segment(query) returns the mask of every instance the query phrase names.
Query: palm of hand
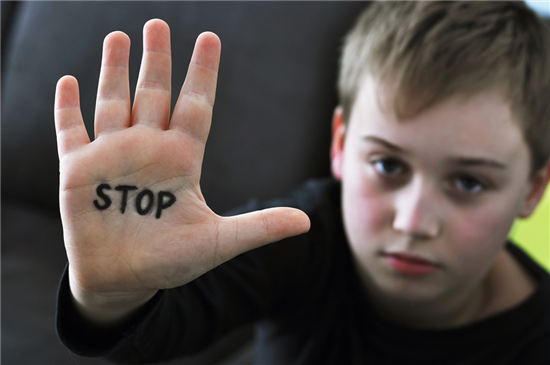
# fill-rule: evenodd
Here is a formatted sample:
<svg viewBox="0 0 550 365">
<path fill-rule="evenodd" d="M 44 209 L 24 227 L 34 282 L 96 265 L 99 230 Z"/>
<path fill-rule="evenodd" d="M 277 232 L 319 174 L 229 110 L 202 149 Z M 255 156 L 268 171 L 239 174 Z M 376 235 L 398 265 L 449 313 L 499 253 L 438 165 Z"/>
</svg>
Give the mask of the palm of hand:
<svg viewBox="0 0 550 365">
<path fill-rule="evenodd" d="M 99 262 L 80 274 L 77 280 L 81 283 L 91 283 L 99 276 L 106 277 L 101 284 L 101 291 L 168 288 L 176 286 L 183 281 L 188 281 L 216 265 L 214 247 L 204 247 L 205 251 L 211 252 L 204 265 L 191 265 L 189 258 L 184 256 L 183 243 L 196 243 L 200 236 L 209 244 L 215 244 L 215 239 L 206 239 L 219 218 L 207 207 L 201 194 L 198 183 L 201 168 L 185 157 L 196 153 L 198 141 L 191 141 L 179 132 L 152 130 L 148 127 L 133 127 L 126 131 L 116 132 L 103 137 L 75 152 L 68 161 L 62 161 L 62 172 L 71 171 L 70 177 L 61 188 L 62 205 L 66 212 L 65 217 L 75 217 L 63 223 L 71 227 L 65 235 L 75 232 L 79 235 L 73 239 L 79 243 L 66 247 L 73 264 Z M 135 206 L 137 194 L 146 189 L 153 193 L 152 209 L 148 214 L 139 215 Z M 155 218 L 160 191 L 169 191 L 175 195 L 176 202 L 162 212 L 160 219 Z M 111 189 L 105 192 L 111 201 L 110 206 L 102 212 L 93 205 L 94 200 L 104 203 L 95 190 L 102 182 L 110 185 Z M 137 190 L 129 190 L 126 197 L 114 188 L 122 185 L 136 186 Z M 198 269 L 177 274 L 177 270 L 194 266 Z M 89 168 L 101 160 L 102 165 L 93 170 Z M 89 290 L 98 290 L 89 284 L 81 284 Z M 150 203 L 147 197 L 142 200 L 142 206 Z"/>
</svg>

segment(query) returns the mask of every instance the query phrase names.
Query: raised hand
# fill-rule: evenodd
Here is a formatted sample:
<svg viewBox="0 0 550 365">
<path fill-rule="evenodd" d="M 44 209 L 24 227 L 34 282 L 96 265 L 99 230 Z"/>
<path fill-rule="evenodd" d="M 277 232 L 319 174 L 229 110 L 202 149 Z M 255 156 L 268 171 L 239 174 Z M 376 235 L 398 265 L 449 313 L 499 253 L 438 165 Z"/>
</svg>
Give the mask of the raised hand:
<svg viewBox="0 0 550 365">
<path fill-rule="evenodd" d="M 204 150 L 210 127 L 221 47 L 218 37 L 212 33 L 203 33 L 198 37 L 185 81 L 170 120 L 171 78 L 171 54 L 169 28 L 162 20 L 148 21 L 144 27 L 144 51 L 133 108 L 130 104 L 128 69 L 130 39 L 122 32 L 113 32 L 105 38 L 95 117 L 95 140 L 90 142 L 80 113 L 78 83 L 74 77 L 66 76 L 59 80 L 56 92 L 55 117 L 60 165 L 60 206 L 68 258 L 71 290 L 78 306 L 91 320 L 108 322 L 119 319 L 152 297 L 158 289 L 172 288 L 189 282 L 220 264 L 248 250 L 291 236 L 306 232 L 309 228 L 309 220 L 303 212 L 289 208 L 275 208 L 233 217 L 220 217 L 209 209 L 201 193 L 199 184 Z"/>
</svg>

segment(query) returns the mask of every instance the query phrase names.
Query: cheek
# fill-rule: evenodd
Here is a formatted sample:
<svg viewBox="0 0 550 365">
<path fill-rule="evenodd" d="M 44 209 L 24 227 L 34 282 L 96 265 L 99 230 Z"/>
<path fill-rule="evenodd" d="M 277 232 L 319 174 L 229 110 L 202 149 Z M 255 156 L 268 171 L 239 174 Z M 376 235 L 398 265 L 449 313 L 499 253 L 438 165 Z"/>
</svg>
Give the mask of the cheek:
<svg viewBox="0 0 550 365">
<path fill-rule="evenodd" d="M 483 209 L 479 209 L 450 218 L 447 227 L 450 240 L 453 244 L 451 253 L 452 257 L 462 257 L 460 261 L 464 267 L 476 267 L 483 268 L 490 264 L 500 251 L 504 245 L 514 218 L 506 208 L 494 204 L 488 205 Z"/>
<path fill-rule="evenodd" d="M 391 217 L 391 205 L 385 198 L 377 186 L 366 177 L 357 169 L 350 173 L 346 173 L 342 181 L 342 194 L 343 213 L 346 232 L 349 240 L 355 251 L 361 251 L 368 250 L 368 248 L 376 245 L 376 237 L 387 227 Z"/>
</svg>

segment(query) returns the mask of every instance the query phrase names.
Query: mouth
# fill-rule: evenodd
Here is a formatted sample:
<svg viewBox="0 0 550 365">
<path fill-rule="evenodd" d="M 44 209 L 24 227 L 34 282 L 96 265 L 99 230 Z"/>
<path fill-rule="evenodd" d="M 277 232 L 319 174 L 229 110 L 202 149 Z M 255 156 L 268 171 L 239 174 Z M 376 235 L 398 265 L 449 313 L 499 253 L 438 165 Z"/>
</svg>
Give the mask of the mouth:
<svg viewBox="0 0 550 365">
<path fill-rule="evenodd" d="M 427 259 L 414 254 L 404 253 L 384 253 L 383 257 L 387 264 L 396 271 L 406 275 L 418 276 L 430 274 L 440 269 L 439 265 Z"/>
</svg>

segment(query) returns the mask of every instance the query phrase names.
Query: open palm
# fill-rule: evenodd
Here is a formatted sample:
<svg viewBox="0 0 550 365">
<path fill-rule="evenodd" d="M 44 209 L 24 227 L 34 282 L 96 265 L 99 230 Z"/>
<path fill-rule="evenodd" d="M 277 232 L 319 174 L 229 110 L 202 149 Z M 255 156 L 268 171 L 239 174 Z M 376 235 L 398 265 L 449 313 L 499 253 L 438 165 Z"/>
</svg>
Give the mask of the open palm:
<svg viewBox="0 0 550 365">
<path fill-rule="evenodd" d="M 241 253 L 259 246 L 308 231 L 309 221 L 305 213 L 289 208 L 276 208 L 234 217 L 220 217 L 210 210 L 203 197 L 199 186 L 204 149 L 210 127 L 221 47 L 218 37 L 212 33 L 203 33 L 198 37 L 187 75 L 171 118 L 170 113 L 171 57 L 169 27 L 159 19 L 149 21 L 144 28 L 144 51 L 133 108 L 130 104 L 128 69 L 130 39 L 122 32 L 113 32 L 105 38 L 95 117 L 95 140 L 90 142 L 80 113 L 78 84 L 73 77 L 65 76 L 57 83 L 55 116 L 60 164 L 60 205 L 73 295 L 84 303 L 89 296 L 149 298 L 158 290 L 182 285 Z"/>
</svg>

